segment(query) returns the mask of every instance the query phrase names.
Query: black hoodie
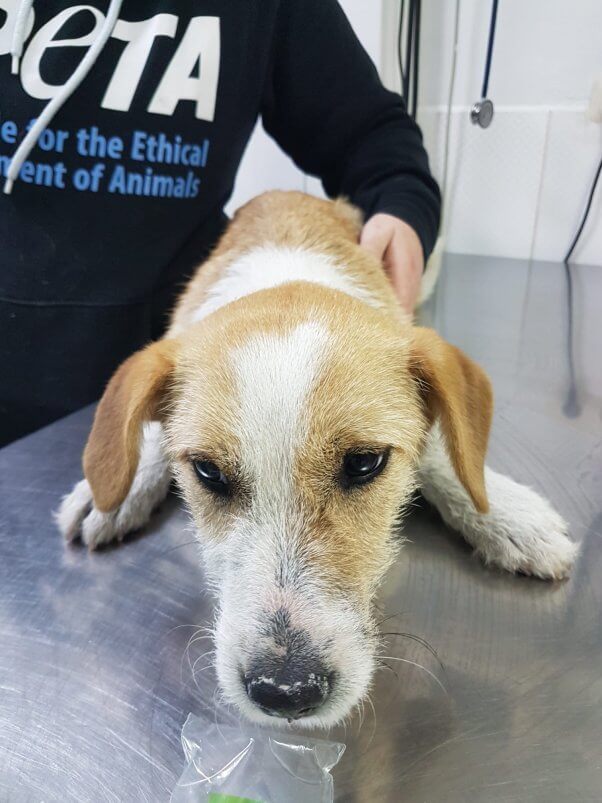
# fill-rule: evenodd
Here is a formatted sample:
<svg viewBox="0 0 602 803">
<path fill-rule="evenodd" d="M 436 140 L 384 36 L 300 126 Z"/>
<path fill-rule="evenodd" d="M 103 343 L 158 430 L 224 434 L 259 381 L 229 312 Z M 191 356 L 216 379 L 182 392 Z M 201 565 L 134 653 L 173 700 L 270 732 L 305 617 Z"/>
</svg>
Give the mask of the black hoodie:
<svg viewBox="0 0 602 803">
<path fill-rule="evenodd" d="M 161 332 L 173 297 L 216 240 L 224 225 L 223 207 L 230 197 L 241 156 L 259 115 L 266 130 L 304 171 L 320 177 L 329 196 L 345 194 L 368 215 L 384 210 L 405 220 L 416 230 L 427 257 L 437 234 L 440 200 L 418 129 L 406 113 L 400 97 L 383 89 L 375 69 L 335 0 L 123 0 L 118 22 L 84 82 L 62 106 L 24 164 L 10 194 L 0 197 L 0 444 L 95 400 L 120 360 Z M 100 30 L 109 6 L 108 0 L 44 0 L 33 5 L 18 74 L 11 74 L 11 37 L 20 0 L 11 0 L 8 13 L 0 9 L 0 173 L 5 177 L 12 157 L 29 126 L 74 71 Z"/>
</svg>

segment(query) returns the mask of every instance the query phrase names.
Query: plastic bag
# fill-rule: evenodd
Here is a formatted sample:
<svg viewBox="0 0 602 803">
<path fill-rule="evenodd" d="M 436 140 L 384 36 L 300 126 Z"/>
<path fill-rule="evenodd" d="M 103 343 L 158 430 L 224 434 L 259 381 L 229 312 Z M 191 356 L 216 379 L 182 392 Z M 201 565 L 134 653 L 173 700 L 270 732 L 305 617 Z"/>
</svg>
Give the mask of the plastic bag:
<svg viewBox="0 0 602 803">
<path fill-rule="evenodd" d="M 285 732 L 268 731 L 250 726 L 228 726 L 205 720 L 190 714 L 184 725 L 181 738 L 186 759 L 188 763 L 171 796 L 172 803 L 268 803 L 333 803 L 333 780 L 330 770 L 337 764 L 345 749 L 345 744 L 303 737 Z"/>
</svg>

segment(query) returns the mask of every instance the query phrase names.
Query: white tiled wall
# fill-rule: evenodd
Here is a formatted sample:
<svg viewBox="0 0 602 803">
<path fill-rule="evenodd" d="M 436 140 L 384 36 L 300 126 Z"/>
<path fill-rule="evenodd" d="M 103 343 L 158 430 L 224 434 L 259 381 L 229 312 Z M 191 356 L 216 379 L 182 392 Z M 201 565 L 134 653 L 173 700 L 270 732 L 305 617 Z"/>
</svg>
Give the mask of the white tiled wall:
<svg viewBox="0 0 602 803">
<path fill-rule="evenodd" d="M 530 254 L 535 226 L 547 120 L 546 111 L 533 111 L 527 115 L 499 112 L 492 127 L 485 132 L 467 122 L 467 112 L 461 109 L 452 114 L 450 134 L 450 163 L 448 181 L 445 226 L 445 250 L 454 253 L 472 253 L 521 258 Z M 439 110 L 427 110 L 419 116 L 429 148 L 432 170 L 437 177 L 442 177 L 444 132 L 447 114 Z"/>
<path fill-rule="evenodd" d="M 602 126 L 588 121 L 586 113 L 593 78 L 602 75 L 602 2 L 598 0 L 509 0 L 500 4 L 489 92 L 496 106 L 495 120 L 487 131 L 474 127 L 469 120 L 469 109 L 479 95 L 483 72 L 491 4 L 482 0 L 461 0 L 458 51 L 451 128 L 448 206 L 445 243 L 446 251 L 553 260 L 562 259 L 579 224 L 598 161 L 602 156 Z M 452 52 L 455 0 L 424 0 L 421 46 L 419 118 L 436 177 L 441 178 L 443 145 Z M 602 189 L 601 185 L 574 258 L 578 262 L 602 265 Z M 394 35 L 383 39 L 383 77 L 388 86 L 398 86 Z M 393 29 L 399 6 L 398 0 L 382 0 L 386 29 Z"/>
<path fill-rule="evenodd" d="M 583 110 L 536 107 L 522 108 L 498 106 L 492 126 L 486 130 L 473 126 L 468 119 L 469 107 L 455 106 L 452 113 L 445 235 L 445 249 L 453 253 L 468 253 L 551 260 L 562 260 L 580 222 L 597 164 L 602 155 L 602 126 L 587 121 Z M 574 261 L 602 266 L 602 184 L 597 193 L 579 245 L 574 254 Z M 434 174 L 441 180 L 442 173 L 446 112 L 437 107 L 420 110 L 419 116 Z"/>
<path fill-rule="evenodd" d="M 602 126 L 588 122 L 581 111 L 565 111 L 552 109 L 548 114 L 546 155 L 542 176 L 541 196 L 538 211 L 539 219 L 535 228 L 534 245 L 534 255 L 543 259 L 554 259 L 565 250 L 574 235 L 582 216 L 592 180 L 593 162 L 602 156 Z M 599 184 L 593 205 L 576 254 L 577 260 L 586 263 L 602 265 L 602 184 Z M 600 45 L 602 51 L 602 29 L 600 35 Z"/>
<path fill-rule="evenodd" d="M 480 92 L 491 4 L 482 0 L 460 0 L 460 27 L 457 73 L 453 100 L 445 248 L 452 252 L 556 260 L 562 259 L 580 220 L 597 162 L 602 155 L 602 125 L 586 121 L 587 100 L 594 77 L 602 74 L 602 0 L 509 0 L 500 4 L 489 93 L 497 104 L 494 122 L 487 131 L 474 127 L 469 120 L 469 109 Z M 419 118 L 436 177 L 441 177 L 455 0 L 424 0 L 422 18 Z M 272 187 L 304 189 L 321 195 L 320 182 L 304 177 L 259 127 L 244 158 L 229 212 L 262 190 Z M 386 84 L 397 88 L 396 30 L 399 0 L 340 0 L 362 42 L 380 69 Z M 602 189 L 600 185 L 585 231 L 573 258 L 578 262 L 602 265 Z"/>
</svg>

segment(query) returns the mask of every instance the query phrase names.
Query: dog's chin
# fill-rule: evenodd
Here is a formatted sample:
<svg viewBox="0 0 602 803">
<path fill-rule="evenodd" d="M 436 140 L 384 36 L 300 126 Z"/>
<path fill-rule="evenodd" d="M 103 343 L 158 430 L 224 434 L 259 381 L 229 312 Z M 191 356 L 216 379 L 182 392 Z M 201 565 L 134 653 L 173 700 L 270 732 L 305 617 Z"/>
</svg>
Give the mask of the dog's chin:
<svg viewBox="0 0 602 803">
<path fill-rule="evenodd" d="M 325 703 L 308 716 L 292 719 L 267 714 L 249 699 L 237 669 L 238 661 L 223 654 L 218 645 L 216 652 L 216 670 L 218 680 L 225 702 L 237 709 L 245 719 L 259 726 L 284 729 L 290 728 L 307 730 L 326 729 L 339 725 L 351 715 L 356 707 L 368 694 L 376 663 L 375 654 L 366 652 L 356 664 L 354 672 L 349 675 L 339 672 L 336 687 Z"/>
</svg>

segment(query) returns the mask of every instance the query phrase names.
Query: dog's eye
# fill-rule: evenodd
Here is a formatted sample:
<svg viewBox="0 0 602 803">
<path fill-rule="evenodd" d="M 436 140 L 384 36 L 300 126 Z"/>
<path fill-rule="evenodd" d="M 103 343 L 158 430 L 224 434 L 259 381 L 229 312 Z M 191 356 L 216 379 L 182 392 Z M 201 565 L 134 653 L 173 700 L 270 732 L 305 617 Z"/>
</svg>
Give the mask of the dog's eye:
<svg viewBox="0 0 602 803">
<path fill-rule="evenodd" d="M 389 451 L 384 451 L 348 452 L 344 457 L 342 471 L 342 481 L 344 486 L 348 487 L 366 484 L 380 474 L 386 465 L 388 459 Z"/>
<path fill-rule="evenodd" d="M 193 465 L 198 479 L 210 490 L 219 495 L 228 495 L 230 491 L 230 484 L 227 478 L 218 466 L 214 462 L 207 460 L 194 460 Z"/>
</svg>

